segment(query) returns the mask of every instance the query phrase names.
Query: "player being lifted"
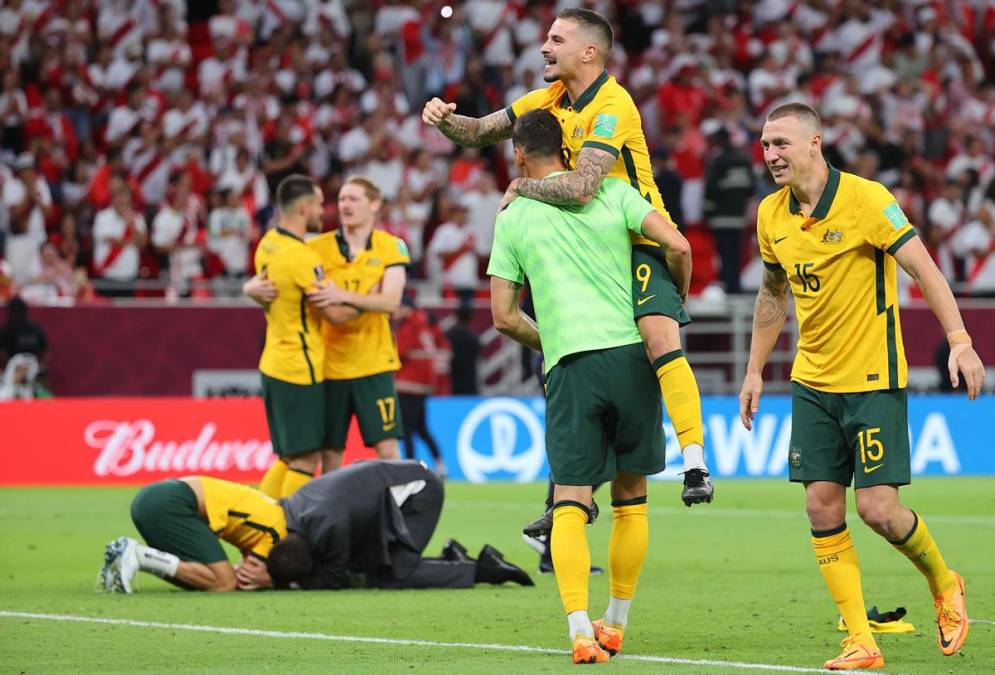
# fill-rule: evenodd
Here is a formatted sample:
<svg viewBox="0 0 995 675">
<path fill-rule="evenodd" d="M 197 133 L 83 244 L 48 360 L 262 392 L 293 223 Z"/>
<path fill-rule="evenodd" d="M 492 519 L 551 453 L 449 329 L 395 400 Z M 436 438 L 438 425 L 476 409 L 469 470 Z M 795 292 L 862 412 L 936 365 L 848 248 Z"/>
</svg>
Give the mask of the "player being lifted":
<svg viewBox="0 0 995 675">
<path fill-rule="evenodd" d="M 560 206 L 577 206 L 591 201 L 607 175 L 629 182 L 673 226 L 653 178 L 649 153 L 641 125 L 641 117 L 629 93 L 604 69 L 613 43 L 613 30 L 605 18 L 592 10 L 574 8 L 561 11 L 552 25 L 541 49 L 545 61 L 544 80 L 552 85 L 528 93 L 508 107 L 477 119 L 455 114 L 455 105 L 433 97 L 423 109 L 423 122 L 437 126 L 444 135 L 462 146 L 482 147 L 510 138 L 516 118 L 537 107 L 550 110 L 561 124 L 563 142 L 569 152 L 573 170 L 547 178 L 515 178 L 508 189 L 509 193 Z M 713 490 L 704 457 L 701 406 L 696 380 L 681 347 L 679 327 L 690 322 L 661 250 L 653 241 L 632 234 L 632 301 L 635 319 L 660 386 L 664 403 L 683 452 L 684 480 L 682 498 L 687 505 L 712 501 Z"/>
<path fill-rule="evenodd" d="M 985 369 L 972 347 L 952 293 L 894 197 L 883 185 L 830 167 L 821 153 L 821 123 L 815 111 L 802 103 L 788 103 L 768 113 L 761 137 L 765 160 L 779 190 L 762 200 L 758 213 L 758 244 L 766 269 L 756 303 L 750 356 L 740 398 L 740 415 L 748 430 L 760 406 L 763 368 L 785 323 L 789 285 L 794 299 L 799 337 L 792 373 L 792 427 L 789 457 L 789 479 L 804 485 L 814 551 L 821 572 L 849 632 L 839 656 L 824 663 L 829 670 L 882 668 L 885 661 L 870 631 L 862 594 L 859 563 L 846 523 L 846 488 L 853 482 L 857 512 L 865 523 L 907 557 L 925 577 L 934 600 L 941 653 L 949 656 L 960 650 L 969 630 L 962 576 L 949 570 L 923 519 L 899 501 L 899 487 L 911 481 L 906 388 L 908 377 L 897 304 L 897 263 L 915 280 L 950 341 L 949 372 L 955 387 L 962 372 L 971 400 L 978 396 Z"/>
</svg>

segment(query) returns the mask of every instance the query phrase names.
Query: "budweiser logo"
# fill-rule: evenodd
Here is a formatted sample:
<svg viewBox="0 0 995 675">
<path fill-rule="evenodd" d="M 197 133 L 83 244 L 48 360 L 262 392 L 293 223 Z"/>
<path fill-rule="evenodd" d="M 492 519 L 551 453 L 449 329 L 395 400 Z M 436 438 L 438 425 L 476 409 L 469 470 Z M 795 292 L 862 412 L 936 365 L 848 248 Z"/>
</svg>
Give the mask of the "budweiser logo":
<svg viewBox="0 0 995 675">
<path fill-rule="evenodd" d="M 157 439 L 155 423 L 146 419 L 132 421 L 97 420 L 89 424 L 84 431 L 84 439 L 87 445 L 101 451 L 94 464 L 94 473 L 98 476 L 130 476 L 140 472 L 165 472 L 212 473 L 232 470 L 247 471 L 265 471 L 272 461 L 272 446 L 269 440 L 250 439 L 246 440 L 215 440 L 217 425 L 207 422 L 195 438 L 182 441 Z"/>
</svg>

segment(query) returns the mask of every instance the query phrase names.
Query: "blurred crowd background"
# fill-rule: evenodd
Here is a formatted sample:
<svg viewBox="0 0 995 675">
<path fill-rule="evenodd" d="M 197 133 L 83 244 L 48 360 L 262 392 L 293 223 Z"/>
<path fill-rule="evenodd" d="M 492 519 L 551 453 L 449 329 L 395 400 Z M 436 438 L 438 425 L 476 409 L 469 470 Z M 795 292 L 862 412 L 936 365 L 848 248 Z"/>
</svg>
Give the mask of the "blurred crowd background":
<svg viewBox="0 0 995 675">
<path fill-rule="evenodd" d="M 378 183 L 386 198 L 380 225 L 409 242 L 413 279 L 442 293 L 480 291 L 496 207 L 513 172 L 508 144 L 480 150 L 458 148 L 420 120 L 422 105 L 432 95 L 457 103 L 457 113 L 482 117 L 543 84 L 539 46 L 557 11 L 575 2 L 471 0 L 443 12 L 443 3 L 333 0 L 2 0 L 0 12 L 0 251 L 0 298 L 18 293 L 30 300 L 64 302 L 107 296 L 237 296 L 242 279 L 252 273 L 252 248 L 275 217 L 271 196 L 280 178 L 297 171 L 319 179 L 326 194 L 325 229 L 336 228 L 336 194 L 345 176 L 362 173 Z M 804 100 L 823 114 L 825 151 L 832 165 L 887 184 L 923 237 L 959 295 L 995 295 L 995 0 L 884 0 L 873 5 L 860 0 L 625 0 L 580 3 L 611 17 L 617 34 L 609 70 L 631 93 L 641 111 L 659 186 L 671 213 L 695 247 L 695 294 L 738 293 L 756 288 L 761 272 L 754 237 L 756 202 L 772 189 L 757 140 L 765 111 L 787 100 Z"/>
</svg>

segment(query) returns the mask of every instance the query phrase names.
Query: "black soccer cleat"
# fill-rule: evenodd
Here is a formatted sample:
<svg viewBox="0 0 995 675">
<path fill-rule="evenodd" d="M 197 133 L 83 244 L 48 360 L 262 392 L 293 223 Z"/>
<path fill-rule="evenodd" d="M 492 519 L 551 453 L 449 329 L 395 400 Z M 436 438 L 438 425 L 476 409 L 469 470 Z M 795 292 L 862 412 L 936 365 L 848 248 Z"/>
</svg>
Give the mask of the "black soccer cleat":
<svg viewBox="0 0 995 675">
<path fill-rule="evenodd" d="M 544 537 L 548 537 L 551 531 L 553 522 L 553 508 L 550 507 L 538 518 L 525 526 L 523 529 L 523 534 L 534 539 Z M 589 517 L 589 525 L 594 523 L 597 519 L 600 512 L 596 501 L 592 500 L 592 505 Z"/>
<path fill-rule="evenodd" d="M 707 471 L 700 469 L 691 469 L 683 473 L 684 477 L 681 499 L 687 507 L 700 503 L 710 503 L 713 499 L 714 490 Z"/>
</svg>

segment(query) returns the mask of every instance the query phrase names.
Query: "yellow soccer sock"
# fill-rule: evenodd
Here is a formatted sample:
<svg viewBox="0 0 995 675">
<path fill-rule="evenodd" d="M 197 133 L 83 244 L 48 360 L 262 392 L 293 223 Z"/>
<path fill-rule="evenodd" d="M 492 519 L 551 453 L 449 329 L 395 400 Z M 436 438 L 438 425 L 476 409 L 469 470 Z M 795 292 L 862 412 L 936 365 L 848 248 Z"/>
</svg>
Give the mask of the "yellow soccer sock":
<svg viewBox="0 0 995 675">
<path fill-rule="evenodd" d="M 283 480 L 288 468 L 287 464 L 283 459 L 277 458 L 266 471 L 260 483 L 259 490 L 266 495 L 274 499 L 280 498 L 283 484 Z"/>
<path fill-rule="evenodd" d="M 811 540 L 820 570 L 850 635 L 862 634 L 871 635 L 862 593 L 859 561 L 845 523 L 837 528 L 822 532 L 813 531 Z"/>
<path fill-rule="evenodd" d="M 313 478 L 313 474 L 300 469 L 288 468 L 284 478 L 280 497 L 288 497 L 295 493 L 300 488 L 309 482 Z"/>
<path fill-rule="evenodd" d="M 694 374 L 682 350 L 678 349 L 663 355 L 653 362 L 653 368 L 659 381 L 665 407 L 672 423 L 681 449 L 693 443 L 703 447 L 703 429 L 700 394 Z"/>
<path fill-rule="evenodd" d="M 577 611 L 587 611 L 589 595 L 590 555 L 586 529 L 588 518 L 588 510 L 581 504 L 571 501 L 562 501 L 554 505 L 553 520 L 550 545 L 556 580 L 566 614 Z"/>
<path fill-rule="evenodd" d="M 635 499 L 613 502 L 613 519 L 608 549 L 610 592 L 611 597 L 628 600 L 633 597 L 647 552 L 649 534 L 646 495 Z"/>
<path fill-rule="evenodd" d="M 933 596 L 936 597 L 958 582 L 948 568 L 934 540 L 927 529 L 926 523 L 913 512 L 915 519 L 913 526 L 909 532 L 902 540 L 890 543 L 908 558 L 926 578 Z"/>
</svg>

